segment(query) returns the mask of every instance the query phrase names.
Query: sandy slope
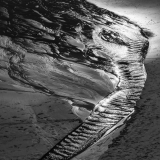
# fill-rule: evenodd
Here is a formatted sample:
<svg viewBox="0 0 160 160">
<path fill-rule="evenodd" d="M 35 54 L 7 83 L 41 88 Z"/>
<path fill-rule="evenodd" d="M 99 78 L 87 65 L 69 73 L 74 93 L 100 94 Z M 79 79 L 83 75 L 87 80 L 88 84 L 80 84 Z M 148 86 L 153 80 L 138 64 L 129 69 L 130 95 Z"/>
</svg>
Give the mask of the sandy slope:
<svg viewBox="0 0 160 160">
<path fill-rule="evenodd" d="M 156 160 L 160 160 L 160 155 L 158 156 L 160 148 L 160 135 L 159 137 L 160 130 L 158 129 L 160 116 L 159 117 L 160 109 L 160 104 L 159 79 L 160 73 L 159 69 L 160 59 L 160 50 L 159 46 L 160 36 L 159 30 L 160 26 L 160 18 L 159 14 L 160 6 L 160 2 L 153 0 L 144 4 L 144 1 L 132 0 L 101 0 L 102 2 L 98 1 L 98 5 L 103 6 L 112 11 L 128 17 L 142 26 L 149 29 L 154 32 L 155 36 L 150 40 L 151 44 L 149 52 L 146 61 L 146 67 L 148 75 L 148 78 L 142 97 L 137 106 L 138 112 L 130 123 L 126 128 L 123 135 L 114 141 L 116 142 L 109 148 L 108 152 L 102 155 L 102 160 L 113 160 L 111 159 L 120 160 L 137 160 L 141 159 Z M 52 147 L 51 143 L 55 143 L 59 140 L 52 135 L 55 134 L 59 139 L 63 138 L 59 134 L 66 129 L 64 123 L 58 133 L 53 133 L 52 128 L 56 126 L 49 125 L 44 128 L 45 124 L 54 119 L 52 114 L 53 110 L 50 110 L 49 106 L 53 104 L 57 100 L 48 98 L 44 94 L 28 93 L 30 94 L 18 92 L 14 96 L 14 98 L 6 91 L 1 99 L 7 98 L 5 108 L 0 108 L 1 113 L 0 116 L 1 123 L 3 123 L 0 128 L 1 132 L 0 137 L 5 136 L 3 143 L 1 140 L 0 155 L 2 160 L 10 160 L 10 155 L 20 160 L 27 152 L 28 156 L 24 156 L 24 160 L 31 158 L 35 147 L 40 152 L 36 152 L 35 160 L 39 157 L 41 151 L 41 150 L 46 151 Z M 25 142 L 28 149 L 24 153 L 25 147 L 19 143 L 19 139 L 14 139 L 14 137 L 21 137 L 21 141 Z M 21 104 L 25 104 L 23 110 L 16 100 L 20 95 L 21 99 Z M 7 118 L 8 106 L 12 106 L 12 110 L 10 112 L 11 117 Z M 12 117 L 15 124 L 10 127 L 7 126 Z M 61 104 L 69 106 L 64 101 L 60 101 L 55 104 L 62 106 Z M 43 106 L 51 114 L 47 117 Z M 74 124 L 68 128 L 69 132 L 76 124 Z M 18 158 L 16 150 L 21 154 Z M 17 113 L 21 116 L 16 118 Z M 42 102 L 40 109 L 38 105 Z M 40 118 L 36 120 L 35 115 Z M 58 109 L 57 114 L 61 111 Z M 7 149 L 10 152 L 6 152 L 6 147 Z M 30 101 L 33 97 L 34 101 Z M 69 119 L 66 123 L 70 123 Z M 44 129 L 42 133 L 41 127 Z M 12 134 L 8 132 L 12 130 Z M 93 2 L 97 0 L 90 0 Z M 21 123 L 26 125 L 22 126 Z"/>
<path fill-rule="evenodd" d="M 142 1 L 136 0 L 129 0 L 131 1 L 123 0 L 102 0 L 98 1 L 97 5 L 104 7 L 117 13 L 126 16 L 135 22 L 141 25 L 142 27 L 147 28 L 153 32 L 155 36 L 150 39 L 150 47 L 149 52 L 145 61 L 146 70 L 147 70 L 148 77 L 143 93 L 141 97 L 137 104 L 137 113 L 133 117 L 133 118 L 127 126 L 122 134 L 119 138 L 115 139 L 114 143 L 110 146 L 108 151 L 99 159 L 102 160 L 160 160 L 160 154 L 159 152 L 160 148 L 160 131 L 159 127 L 160 123 L 160 80 L 159 82 L 160 76 L 160 46 L 159 48 L 160 40 L 160 31 L 159 33 L 160 25 L 160 1 L 156 0 L 149 1 L 141 0 Z M 92 2 L 96 2 L 96 0 L 89 0 Z"/>
<path fill-rule="evenodd" d="M 156 0 L 149 1 L 145 0 L 140 0 L 142 1 L 136 0 L 129 0 L 131 1 L 123 0 L 101 0 L 97 2 L 96 0 L 90 0 L 88 1 L 94 3 L 97 5 L 101 7 L 105 8 L 121 15 L 123 15 L 129 18 L 141 26 L 150 30 L 155 34 L 155 37 L 151 39 L 150 40 L 150 50 L 147 56 L 147 58 L 155 58 L 160 57 L 160 50 L 159 46 L 160 38 L 160 34 L 159 30 L 160 26 L 160 1 Z"/>
</svg>

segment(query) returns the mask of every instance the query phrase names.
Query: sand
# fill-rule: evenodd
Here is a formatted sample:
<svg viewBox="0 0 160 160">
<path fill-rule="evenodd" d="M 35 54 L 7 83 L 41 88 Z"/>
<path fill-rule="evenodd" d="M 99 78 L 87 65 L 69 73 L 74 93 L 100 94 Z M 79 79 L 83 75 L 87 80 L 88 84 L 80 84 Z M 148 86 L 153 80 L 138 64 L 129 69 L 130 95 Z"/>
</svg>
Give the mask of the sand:
<svg viewBox="0 0 160 160">
<path fill-rule="evenodd" d="M 135 115 L 133 115 L 131 119 L 119 137 L 113 141 L 112 145 L 110 145 L 108 151 L 104 154 L 102 156 L 99 160 L 160 160 L 160 127 L 159 129 L 160 123 L 160 63 L 160 46 L 159 48 L 160 40 L 160 31 L 159 33 L 160 25 L 160 1 L 156 0 L 151 1 L 137 0 L 129 0 L 131 1 L 123 0 L 101 0 L 96 4 L 102 7 L 106 7 L 107 9 L 119 14 L 127 17 L 141 26 L 150 30 L 154 33 L 154 37 L 150 38 L 150 46 L 149 51 L 145 60 L 145 65 L 148 77 L 140 100 L 137 102 L 136 111 L 137 111 Z M 95 0 L 91 0 L 91 2 L 96 2 Z"/>
<path fill-rule="evenodd" d="M 148 76 L 144 90 L 140 100 L 137 103 L 136 109 L 137 111 L 135 115 L 133 115 L 130 121 L 126 126 L 124 130 L 118 138 L 112 141 L 113 135 L 109 137 L 108 144 L 111 144 L 107 152 L 103 154 L 100 160 L 147 160 L 159 160 L 160 156 L 159 152 L 160 148 L 160 130 L 158 127 L 160 124 L 160 87 L 159 83 L 160 69 L 160 50 L 159 46 L 160 42 L 160 35 L 159 31 L 160 25 L 160 2 L 156 0 L 149 1 L 144 3 L 144 1 L 132 0 L 129 1 L 125 0 L 103 0 L 96 2 L 96 0 L 90 0 L 100 6 L 119 14 L 126 16 L 141 26 L 150 30 L 155 34 L 150 40 L 150 45 L 149 52 L 145 60 L 145 64 Z M 57 121 L 62 127 L 58 131 L 53 129 L 56 125 L 56 121 L 53 126 L 50 122 L 54 122 L 54 117 L 50 114 L 54 111 L 48 107 L 53 104 L 55 106 L 63 104 L 68 112 L 69 114 L 69 105 L 63 100 L 52 99 L 40 93 L 35 93 L 31 90 L 22 93 L 23 88 L 19 88 L 14 95 L 12 90 L 1 93 L 1 99 L 3 99 L 3 107 L 0 108 L 0 123 L 1 121 L 0 130 L 1 128 L 0 136 L 4 138 L 1 142 L 0 153 L 0 160 L 9 160 L 13 157 L 18 160 L 22 159 L 27 160 L 33 158 L 36 160 L 42 155 L 41 151 L 46 152 L 66 134 L 79 124 L 78 118 L 68 118 L 61 122 Z M 61 112 L 62 108 L 59 111 L 57 109 L 57 115 Z M 73 119 L 75 123 L 69 124 Z M 38 151 L 35 155 L 35 147 Z M 14 91 L 18 87 L 13 87 Z M 3 86 L 6 88 L 12 86 Z M 18 100 L 20 96 L 22 100 Z M 23 104 L 22 107 L 18 104 Z M 7 125 L 12 123 L 14 125 Z M 35 118 L 39 116 L 39 119 Z M 120 131 L 118 130 L 118 136 Z M 58 139 L 54 138 L 58 136 Z M 22 141 L 20 145 L 19 141 Z M 27 151 L 25 150 L 27 145 Z M 66 125 L 67 122 L 67 129 Z"/>
</svg>

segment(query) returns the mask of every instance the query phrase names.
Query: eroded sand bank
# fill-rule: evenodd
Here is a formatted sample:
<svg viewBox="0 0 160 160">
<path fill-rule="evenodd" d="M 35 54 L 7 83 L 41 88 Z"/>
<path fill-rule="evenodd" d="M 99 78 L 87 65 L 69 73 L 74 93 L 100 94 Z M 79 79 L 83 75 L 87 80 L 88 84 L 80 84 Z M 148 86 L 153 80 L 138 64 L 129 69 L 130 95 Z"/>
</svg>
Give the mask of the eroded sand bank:
<svg viewBox="0 0 160 160">
<path fill-rule="evenodd" d="M 141 26 L 150 30 L 154 33 L 154 37 L 150 38 L 150 44 L 149 51 L 145 60 L 145 65 L 147 73 L 147 80 L 143 91 L 140 100 L 138 100 L 136 108 L 137 111 L 133 118 L 121 134 L 121 136 L 113 141 L 114 143 L 110 145 L 108 150 L 99 160 L 122 160 L 120 159 L 129 160 L 135 160 L 139 159 L 144 160 L 159 160 L 160 156 L 159 152 L 160 148 L 160 134 L 159 136 L 160 131 L 159 127 L 160 123 L 160 94 L 159 90 L 160 68 L 159 69 L 160 63 L 160 46 L 159 48 L 160 40 L 160 34 L 159 30 L 160 26 L 160 3 L 158 0 L 148 1 L 143 1 L 133 0 L 129 1 L 125 0 L 117 0 L 119 1 L 114 0 L 110 1 L 111 0 L 102 0 L 97 2 L 93 0 L 90 0 L 100 6 L 111 10 L 118 14 L 126 16 Z"/>
<path fill-rule="evenodd" d="M 26 155 L 26 149 L 27 147 L 27 156 L 25 156 L 25 160 L 33 158 L 37 159 L 48 150 L 55 144 L 63 137 L 70 132 L 78 125 L 79 125 L 80 121 L 71 111 L 72 103 L 76 106 L 83 104 L 76 100 L 71 99 L 71 103 L 65 98 L 67 94 L 76 93 L 71 95 L 74 97 L 81 97 L 80 101 L 88 99 L 86 104 L 82 106 L 86 106 L 92 110 L 94 105 L 89 105 L 88 103 L 96 103 L 105 96 L 106 91 L 113 91 L 114 86 L 110 85 L 109 78 L 112 79 L 112 83 L 116 81 L 113 76 L 106 75 L 98 69 L 96 72 L 92 70 L 89 71 L 91 77 L 85 77 L 88 75 L 81 72 L 80 74 L 81 76 L 89 79 L 92 78 L 97 81 L 93 82 L 97 84 L 95 90 L 92 90 L 91 85 L 93 85 L 88 83 L 87 87 L 91 91 L 86 91 L 83 86 L 77 93 L 77 89 L 67 90 L 67 85 L 63 86 L 59 86 L 59 90 L 64 87 L 67 93 L 60 91 L 62 92 L 55 91 L 61 94 L 62 98 L 54 98 L 46 96 L 41 93 L 35 93 L 35 89 L 16 83 L 9 79 L 4 71 L 7 65 L 7 60 L 2 62 L 2 68 L 3 66 L 2 75 L 2 87 L 3 91 L 1 95 L 3 95 L 1 99 L 2 105 L 2 122 L 5 126 L 1 125 L 3 130 L 2 135 L 4 137 L 7 131 L 9 135 L 2 142 L 7 144 L 2 146 L 5 147 L 1 150 L 1 154 L 3 159 L 10 159 L 10 155 L 11 156 L 16 159 L 20 159 Z M 50 88 L 52 92 L 58 85 L 54 85 L 50 79 L 47 79 L 47 84 L 46 88 L 44 88 L 44 80 L 46 80 L 47 75 L 42 78 L 42 74 L 36 72 L 29 75 L 29 78 L 34 79 L 34 83 L 31 81 L 29 82 L 33 84 L 33 87 L 35 83 L 42 87 L 42 92 L 48 92 L 48 94 L 53 94 L 45 89 Z M 59 70 L 65 72 L 67 71 L 68 77 L 73 73 L 77 73 L 73 70 L 75 67 L 80 71 L 84 71 L 84 68 L 80 65 L 75 65 L 73 68 L 74 63 L 70 63 L 70 65 L 57 65 Z M 44 46 L 40 44 L 38 47 L 36 43 L 32 46 L 26 46 L 29 48 L 33 48 L 35 52 L 43 54 L 47 52 L 52 55 L 52 52 L 49 47 Z M 84 49 L 83 43 L 79 43 L 77 39 L 72 40 L 70 36 L 66 36 L 67 41 L 78 48 L 78 52 L 82 53 L 79 51 Z M 51 62 L 48 56 L 42 64 L 46 63 L 50 65 L 43 66 L 41 70 L 40 66 L 37 67 L 39 70 L 44 71 L 49 70 L 51 74 L 53 72 Z M 85 86 L 88 81 L 87 81 L 82 78 L 82 81 L 75 76 L 71 81 L 81 83 L 77 85 Z M 29 61 L 28 62 L 33 64 L 36 68 L 34 57 L 30 57 L 30 54 L 28 54 Z M 108 1 L 108 9 L 118 13 L 118 9 L 115 9 L 115 4 L 110 7 Z M 67 114 L 59 118 L 54 116 L 57 115 L 61 115 L 60 112 L 64 112 L 63 107 L 64 107 L 66 113 L 71 113 L 71 115 Z M 43 38 L 48 40 L 54 41 L 54 37 L 47 35 L 43 35 Z M 122 13 L 122 15 L 129 16 L 129 18 L 133 19 L 128 13 L 133 13 L 131 7 L 126 14 L 128 15 Z M 27 20 L 27 23 L 40 27 L 34 22 L 30 20 Z M 51 21 L 42 16 L 40 16 L 45 22 L 50 23 Z M 24 65 L 23 67 L 28 71 L 32 69 L 28 66 Z M 18 60 L 13 55 L 12 63 L 14 63 Z M 81 29 L 77 24 L 76 30 L 78 33 Z M 14 125 L 14 129 L 7 129 L 12 124 Z M 8 111 L 7 107 L 14 107 L 13 110 Z M 87 45 L 92 46 L 94 42 L 90 41 Z M 56 36 L 59 34 L 60 28 L 57 28 Z M 63 56 L 70 57 L 69 53 L 65 53 Z M 94 61 L 96 61 L 96 58 L 91 56 L 90 58 Z M 12 94 L 13 91 L 18 93 L 18 95 L 14 94 L 14 97 Z M 141 25 L 141 17 L 137 23 Z M 10 139 L 13 135 L 14 139 L 9 143 Z M 19 97 L 22 97 L 22 101 L 19 102 Z M 80 116 L 81 112 L 75 110 Z M 17 113 L 19 115 L 25 115 L 23 116 L 17 117 Z M 148 27 L 142 24 L 144 28 L 149 28 Z M 104 83 L 106 86 L 103 91 L 103 87 Z M 23 93 L 24 90 L 30 93 Z M 156 44 L 155 46 L 155 56 L 156 54 Z M 55 130 L 56 124 L 57 122 L 58 126 Z M 30 142 L 28 147 L 26 142 Z M 29 44 L 26 41 L 24 45 Z M 102 52 L 100 56 L 105 55 Z M 103 80 L 107 78 L 109 79 L 107 81 Z M 109 135 L 110 138 L 115 135 Z M 128 112 L 132 113 L 133 109 Z M 23 142 L 24 146 L 20 147 Z M 23 101 L 27 97 L 29 99 Z M 112 143 L 110 139 L 108 143 Z M 29 52 L 34 52 L 30 49 Z M 155 63 L 158 64 L 158 59 Z M 41 51 L 43 47 L 45 50 Z M 26 138 L 23 136 L 27 134 Z M 67 119 L 62 118 L 65 116 Z M 97 155 L 100 156 L 101 152 Z M 48 29 L 47 32 L 51 32 Z M 102 82 L 99 85 L 98 82 Z M 4 93 L 4 89 L 7 90 Z M 59 109 L 57 111 L 57 105 Z M 37 137 L 41 137 L 38 140 Z M 22 143 L 18 143 L 20 140 Z M 157 74 L 155 77 L 158 78 Z M 56 114 L 53 116 L 52 113 Z M 152 73 L 154 71 L 151 69 Z M 7 108 L 4 103 L 6 103 Z M 18 123 L 22 123 L 23 127 L 22 125 Z M 159 49 L 157 46 L 157 50 Z M 37 77 L 34 75 L 38 75 Z M 8 97 L 8 99 L 4 98 Z M 34 102 L 32 102 L 34 98 Z M 56 106 L 55 108 L 52 106 Z M 17 137 L 21 137 L 20 139 Z M 35 153 L 35 149 L 37 150 Z M 155 42 L 156 40 L 152 41 Z"/>
</svg>

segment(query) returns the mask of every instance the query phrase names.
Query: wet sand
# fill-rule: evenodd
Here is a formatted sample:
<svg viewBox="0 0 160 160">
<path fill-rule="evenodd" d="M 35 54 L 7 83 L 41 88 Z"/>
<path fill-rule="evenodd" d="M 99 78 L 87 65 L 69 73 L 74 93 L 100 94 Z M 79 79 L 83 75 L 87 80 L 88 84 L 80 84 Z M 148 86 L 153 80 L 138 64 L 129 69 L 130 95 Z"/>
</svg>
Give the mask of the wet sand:
<svg viewBox="0 0 160 160">
<path fill-rule="evenodd" d="M 117 85 L 119 78 L 112 74 L 112 61 L 103 51 L 99 52 L 99 50 L 92 40 L 92 28 L 90 24 L 86 24 L 86 20 L 83 16 L 75 17 L 71 13 L 73 12 L 68 13 L 69 5 L 67 7 L 64 3 L 52 6 L 45 2 L 35 2 L 31 0 L 27 3 L 23 1 L 16 1 L 14 2 L 1 0 L 0 5 L 0 55 L 0 109 L 0 126 L 1 130 L 0 145 L 0 159 L 29 159 L 38 159 L 69 133 L 82 123 L 91 112 L 97 103 L 113 91 Z M 73 5 L 75 12 L 79 11 L 81 15 L 80 3 Z M 57 12 L 51 14 L 53 8 L 63 12 L 56 16 Z M 89 19 L 93 25 L 96 21 Z M 73 24 L 69 21 L 74 18 Z M 88 14 L 84 12 L 87 18 Z M 66 9 L 66 14 L 63 14 L 65 10 Z"/>
<path fill-rule="evenodd" d="M 138 100 L 136 108 L 136 113 L 131 119 L 123 131 L 120 136 L 113 141 L 112 145 L 110 145 L 108 151 L 104 154 L 103 154 L 99 160 L 160 160 L 160 152 L 159 154 L 160 147 L 160 127 L 159 129 L 160 123 L 160 34 L 159 30 L 160 26 L 160 3 L 158 0 L 148 1 L 140 1 L 136 0 L 130 1 L 123 0 L 119 1 L 101 0 L 98 5 L 104 7 L 104 6 L 108 9 L 114 12 L 125 16 L 129 18 L 141 26 L 150 30 L 154 33 L 154 37 L 150 38 L 149 43 L 150 41 L 150 46 L 149 51 L 145 60 L 145 65 L 147 73 L 147 80 L 143 91 L 140 100 Z M 90 0 L 93 2 L 95 0 Z"/>
<path fill-rule="evenodd" d="M 71 105 L 62 98 L 58 99 L 46 96 L 41 93 L 36 93 L 30 88 L 22 86 L 15 84 L 11 86 L 9 80 L 6 85 L 1 85 L 3 89 L 1 100 L 2 105 L 1 110 L 1 126 L 3 141 L 4 145 L 1 148 L 1 158 L 5 160 L 10 160 L 11 155 L 16 159 L 20 159 L 25 156 L 25 160 L 33 159 L 37 160 L 41 155 L 49 150 L 55 144 L 80 123 L 78 118 L 71 112 Z M 155 144 L 158 138 L 156 134 L 159 130 L 154 128 L 153 124 L 158 125 L 158 120 L 159 116 L 158 111 L 158 101 L 159 95 L 157 94 L 159 89 L 158 87 L 159 79 L 158 75 L 160 74 L 158 69 L 154 69 L 159 65 L 159 59 L 157 59 L 159 52 L 158 44 L 156 43 L 159 38 L 157 35 L 151 39 L 151 46 L 145 62 L 148 75 L 148 78 L 141 99 L 138 103 L 137 108 L 137 113 L 126 128 L 120 139 L 116 140 L 106 154 L 102 155 L 102 159 L 118 159 L 122 159 L 127 155 L 125 159 L 142 159 L 146 152 L 152 148 L 148 149 L 145 145 L 149 147 L 151 143 Z M 135 8 L 129 7 L 131 4 L 126 5 L 129 9 L 122 8 L 121 3 L 123 1 L 118 1 L 119 5 L 115 9 L 116 3 L 107 1 L 106 8 L 116 13 L 119 13 L 132 19 L 143 27 L 148 28 L 155 31 L 155 35 L 160 33 L 155 29 L 159 25 L 157 13 L 158 11 L 154 9 L 156 5 L 151 7 L 151 15 L 148 8 L 143 9 L 144 5 L 140 5 L 142 8 Z M 62 110 L 68 114 L 65 119 L 56 115 L 61 115 Z M 105 91 L 103 91 L 98 98 L 93 102 L 96 102 L 104 96 Z M 136 151 L 138 145 L 140 150 L 142 148 L 147 148 L 146 150 L 142 152 Z M 109 143 L 112 143 L 112 138 L 114 135 L 109 136 Z M 143 141 L 139 144 L 136 137 L 139 137 L 139 141 Z M 149 132 L 148 137 L 146 137 L 146 130 Z M 73 43 L 71 39 L 68 38 L 69 43 Z M 102 89 L 103 89 L 102 85 L 96 87 Z M 140 157 L 139 155 L 135 156 L 135 153 L 143 155 Z M 129 151 L 128 146 L 133 146 Z M 75 101 L 74 104 L 82 104 Z M 155 112 L 151 111 L 154 106 Z M 24 90 L 30 93 L 23 93 Z M 132 16 L 134 12 L 137 16 Z M 83 50 L 83 45 L 79 48 Z M 58 123 L 58 127 L 56 129 L 56 123 Z M 75 41 L 74 43 L 75 47 L 77 44 Z M 156 136 L 153 135 L 153 129 Z M 6 73 L 2 73 L 4 77 Z M 140 132 L 142 136 L 138 136 Z M 34 78 L 34 73 L 31 77 Z M 56 106 L 54 107 L 50 108 L 50 106 Z M 122 155 L 118 152 L 124 153 Z M 146 14 L 148 17 L 145 19 Z M 120 130 L 115 133 L 116 135 Z M 52 38 L 51 36 L 46 38 Z M 2 82 L 6 81 L 7 78 L 3 81 Z M 49 86 L 53 86 L 50 83 Z M 21 96 L 21 102 L 19 99 Z M 7 109 L 8 107 L 13 109 Z M 54 111 L 54 117 L 52 114 Z M 153 125 L 153 128 L 149 127 Z M 59 109 L 57 110 L 56 105 Z M 12 85 L 13 81 L 11 81 Z"/>
</svg>

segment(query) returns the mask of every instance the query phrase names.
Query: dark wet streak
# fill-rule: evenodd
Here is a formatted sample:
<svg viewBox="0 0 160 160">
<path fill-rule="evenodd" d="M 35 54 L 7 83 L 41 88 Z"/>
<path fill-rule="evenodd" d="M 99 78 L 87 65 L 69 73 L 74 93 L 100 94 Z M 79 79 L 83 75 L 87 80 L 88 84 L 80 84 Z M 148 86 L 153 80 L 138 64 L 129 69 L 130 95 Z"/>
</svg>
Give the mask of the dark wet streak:
<svg viewBox="0 0 160 160">
<path fill-rule="evenodd" d="M 5 1 L 1 0 L 0 5 L 0 45 L 1 55 L 0 59 L 1 63 L 0 69 L 5 69 L 11 79 L 15 82 L 27 89 L 32 89 L 36 92 L 41 92 L 49 96 L 57 97 L 65 99 L 72 107 L 72 112 L 84 121 L 83 123 L 67 135 L 48 152 L 40 160 L 53 160 L 70 159 L 78 155 L 94 144 L 103 137 L 106 133 L 110 133 L 112 128 L 116 125 L 121 126 L 120 121 L 125 120 L 134 112 L 134 107 L 143 89 L 146 78 L 146 74 L 143 62 L 147 52 L 149 44 L 147 38 L 149 33 L 138 26 L 125 17 L 117 15 L 110 11 L 98 7 L 83 0 L 76 1 L 72 0 L 68 1 L 62 0 L 58 1 L 50 0 L 44 1 L 40 0 L 12 1 L 9 0 Z"/>
</svg>

